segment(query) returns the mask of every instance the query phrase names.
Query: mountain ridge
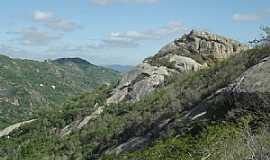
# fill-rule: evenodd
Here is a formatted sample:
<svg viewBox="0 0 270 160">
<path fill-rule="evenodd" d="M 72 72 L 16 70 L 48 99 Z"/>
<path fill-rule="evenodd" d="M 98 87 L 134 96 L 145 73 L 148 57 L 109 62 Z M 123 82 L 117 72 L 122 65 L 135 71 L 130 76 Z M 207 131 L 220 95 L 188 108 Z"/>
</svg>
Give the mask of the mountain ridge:
<svg viewBox="0 0 270 160">
<path fill-rule="evenodd" d="M 83 64 L 90 65 L 94 65 L 92 64 L 88 61 L 78 57 L 73 57 L 75 58 L 58 58 L 54 60 L 52 60 L 52 62 L 61 63 L 63 64 L 68 63 Z"/>
</svg>

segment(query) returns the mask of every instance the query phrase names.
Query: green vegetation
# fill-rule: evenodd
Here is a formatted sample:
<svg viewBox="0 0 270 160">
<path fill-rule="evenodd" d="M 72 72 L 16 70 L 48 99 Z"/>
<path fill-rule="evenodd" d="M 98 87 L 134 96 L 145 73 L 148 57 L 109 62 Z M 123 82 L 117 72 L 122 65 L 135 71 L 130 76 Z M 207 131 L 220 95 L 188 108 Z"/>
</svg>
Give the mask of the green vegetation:
<svg viewBox="0 0 270 160">
<path fill-rule="evenodd" d="M 112 159 L 125 160 L 154 160 L 158 159 L 167 160 L 203 160 L 201 159 L 216 160 L 218 159 L 223 160 L 240 160 L 252 158 L 255 159 L 266 159 L 269 153 L 270 145 L 270 134 L 265 128 L 258 130 L 253 134 L 248 124 L 243 122 L 241 122 L 237 124 L 226 123 L 211 125 L 206 128 L 199 134 L 194 136 L 189 134 L 182 137 L 176 138 L 170 138 L 166 140 L 156 142 L 153 147 L 146 149 L 145 151 L 126 154 L 115 158 L 108 156 L 102 158 L 108 160 Z"/>
<path fill-rule="evenodd" d="M 0 121 L 0 128 L 1 128 L 14 123 L 31 118 L 38 109 L 48 107 L 57 106 L 64 102 L 69 97 L 74 96 L 82 92 L 88 92 L 103 84 L 110 84 L 112 85 L 117 82 L 120 77 L 120 74 L 114 71 L 93 65 L 87 62 L 82 63 L 81 61 L 73 62 L 72 59 L 66 59 L 65 62 L 55 61 L 40 62 L 28 60 L 12 59 L 6 56 L 0 55 L 0 112 L 1 116 Z"/>
<path fill-rule="evenodd" d="M 90 121 L 82 130 L 72 130 L 71 134 L 65 136 L 61 136 L 61 130 L 67 126 L 75 122 L 80 121 L 86 116 L 91 114 L 96 108 L 96 103 L 100 106 L 105 105 L 105 99 L 110 96 L 110 87 L 102 87 L 92 92 L 67 101 L 64 105 L 53 109 L 45 109 L 38 113 L 38 120 L 15 131 L 8 137 L 0 138 L 0 154 L 3 159 L 25 159 L 29 160 L 44 159 L 131 159 L 139 160 L 170 159 L 213 159 L 227 159 L 244 160 L 251 157 L 267 156 L 269 149 L 270 141 L 267 126 L 259 125 L 260 123 L 268 120 L 270 115 L 264 110 L 260 110 L 260 106 L 255 106 L 248 101 L 241 102 L 236 99 L 232 100 L 229 97 L 221 96 L 219 101 L 209 108 L 211 109 L 205 120 L 186 123 L 182 121 L 185 114 L 195 106 L 220 89 L 228 85 L 249 68 L 270 55 L 270 48 L 255 48 L 239 54 L 229 59 L 211 66 L 208 68 L 195 73 L 188 73 L 177 78 L 169 79 L 166 87 L 159 89 L 152 94 L 135 103 L 125 103 L 113 104 L 105 106 L 104 112 L 94 120 Z M 114 155 L 114 148 L 122 144 L 135 137 L 144 137 L 148 136 L 147 141 L 134 150 L 136 151 L 129 150 L 119 155 Z M 246 108 L 253 107 L 254 112 L 246 112 L 244 107 L 241 115 L 226 117 L 233 109 L 243 107 L 243 104 Z M 166 126 L 160 127 L 164 122 L 168 122 Z M 231 103 L 223 103 L 223 100 L 227 100 Z M 244 117 L 250 117 L 247 121 Z"/>
</svg>

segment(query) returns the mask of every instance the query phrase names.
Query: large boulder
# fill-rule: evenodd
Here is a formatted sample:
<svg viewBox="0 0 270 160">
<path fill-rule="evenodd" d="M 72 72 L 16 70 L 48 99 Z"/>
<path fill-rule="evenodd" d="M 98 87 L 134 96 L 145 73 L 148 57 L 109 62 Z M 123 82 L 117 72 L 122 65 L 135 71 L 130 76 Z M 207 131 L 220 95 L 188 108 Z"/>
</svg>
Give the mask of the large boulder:
<svg viewBox="0 0 270 160">
<path fill-rule="evenodd" d="M 234 120 L 238 118 L 247 113 L 255 113 L 258 118 L 264 117 L 270 114 L 270 57 L 267 57 L 246 71 L 232 83 L 226 87 L 217 91 L 217 92 L 203 101 L 193 109 L 186 115 L 187 118 L 193 120 L 201 118 L 212 119 L 232 119 Z"/>
<path fill-rule="evenodd" d="M 241 93 L 270 93 L 270 57 L 266 57 L 268 58 L 263 59 L 260 63 L 254 66 L 245 72 L 231 85 L 229 89 L 233 90 L 233 92 Z"/>
<path fill-rule="evenodd" d="M 190 33 L 183 36 L 179 39 L 177 39 L 164 47 L 155 55 L 144 60 L 144 62 L 136 67 L 135 69 L 125 74 L 117 87 L 112 94 L 112 96 L 106 101 L 109 103 L 117 103 L 123 101 L 136 101 L 163 85 L 167 77 L 169 77 L 175 74 L 180 74 L 184 72 L 192 71 L 196 71 L 206 67 L 212 63 L 221 59 L 227 58 L 244 50 L 248 49 L 248 47 L 234 40 L 230 39 L 217 35 L 206 32 L 191 31 Z"/>
<path fill-rule="evenodd" d="M 157 88 L 161 85 L 162 85 L 165 80 L 165 77 L 176 71 L 163 66 L 159 67 L 157 66 L 153 66 L 147 63 L 144 63 L 139 65 L 133 70 L 128 73 L 123 77 L 115 91 L 112 97 L 111 97 L 106 101 L 109 103 L 113 103 L 120 102 L 126 100 L 131 101 L 135 100 L 139 100 L 139 98 L 144 96 L 148 93 L 151 92 Z"/>
<path fill-rule="evenodd" d="M 5 136 L 10 136 L 8 135 L 14 131 L 14 130 L 18 129 L 22 126 L 33 122 L 37 120 L 35 119 L 31 119 L 33 120 L 25 121 L 18 123 L 12 125 L 2 130 L 0 130 L 0 138 L 4 137 Z"/>
</svg>

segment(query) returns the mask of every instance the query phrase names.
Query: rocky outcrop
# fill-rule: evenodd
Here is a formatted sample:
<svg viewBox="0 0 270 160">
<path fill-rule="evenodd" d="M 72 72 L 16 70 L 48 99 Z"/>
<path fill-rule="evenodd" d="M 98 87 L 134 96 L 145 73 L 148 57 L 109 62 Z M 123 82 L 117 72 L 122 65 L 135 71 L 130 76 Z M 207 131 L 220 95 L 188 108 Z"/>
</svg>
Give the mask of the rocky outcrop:
<svg viewBox="0 0 270 160">
<path fill-rule="evenodd" d="M 146 95 L 147 93 L 151 92 L 162 85 L 165 80 L 165 77 L 170 75 L 174 72 L 177 72 L 164 66 L 153 66 L 147 63 L 142 63 L 144 64 L 139 65 L 133 70 L 125 75 L 121 81 L 113 94 L 113 96 L 108 99 L 106 103 L 115 103 L 120 102 L 125 100 L 132 101 L 138 100 L 142 97 Z"/>
<path fill-rule="evenodd" d="M 185 35 L 181 38 L 174 41 L 162 48 L 155 56 L 145 59 L 143 63 L 139 65 L 133 70 L 124 75 L 118 86 L 114 91 L 112 95 L 107 101 L 109 103 L 117 103 L 123 101 L 136 101 L 163 85 L 167 77 L 177 74 L 190 71 L 196 71 L 206 67 L 212 63 L 221 59 L 224 59 L 238 53 L 243 50 L 246 50 L 248 47 L 234 40 L 230 39 L 217 35 L 206 32 L 191 31 L 189 34 Z"/>
<path fill-rule="evenodd" d="M 241 93 L 270 93 L 270 57 L 266 57 L 268 58 L 263 59 L 260 63 L 254 66 L 241 75 L 241 76 L 228 88 L 234 92 Z"/>
<path fill-rule="evenodd" d="M 26 124 L 32 123 L 32 122 L 36 121 L 36 119 L 32 119 L 32 120 L 22 122 L 18 123 L 17 123 L 6 128 L 0 131 L 0 138 L 5 137 L 3 136 L 7 136 L 12 132 L 17 129 Z"/>
<path fill-rule="evenodd" d="M 169 54 L 176 54 L 186 56 L 199 55 L 204 58 L 223 59 L 228 57 L 243 50 L 247 49 L 247 46 L 241 44 L 240 42 L 214 34 L 206 32 L 202 32 L 192 31 L 190 33 L 185 35 L 179 39 L 177 39 L 160 50 L 158 54 L 153 57 L 162 57 Z"/>
<path fill-rule="evenodd" d="M 246 71 L 231 84 L 224 88 L 219 90 L 214 94 L 206 99 L 192 110 L 186 115 L 187 118 L 193 120 L 200 118 L 214 119 L 219 118 L 234 118 L 240 117 L 239 114 L 244 114 L 251 111 L 259 116 L 261 114 L 269 114 L 270 112 L 270 57 L 267 57 L 257 64 Z M 231 113 L 227 114 L 228 110 Z"/>
</svg>

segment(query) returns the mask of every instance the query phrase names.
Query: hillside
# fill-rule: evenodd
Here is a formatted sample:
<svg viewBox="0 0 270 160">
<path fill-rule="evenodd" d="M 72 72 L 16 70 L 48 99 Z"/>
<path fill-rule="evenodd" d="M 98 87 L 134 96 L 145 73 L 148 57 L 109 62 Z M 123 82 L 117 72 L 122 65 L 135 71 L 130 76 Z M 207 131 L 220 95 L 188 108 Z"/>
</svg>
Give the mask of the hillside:
<svg viewBox="0 0 270 160">
<path fill-rule="evenodd" d="M 247 49 L 248 47 L 234 40 L 218 35 L 206 32 L 199 32 L 194 30 L 189 33 L 181 37 L 182 38 L 177 39 L 163 47 L 157 54 L 152 57 L 147 58 L 140 64 L 134 69 L 125 75 L 123 77 L 120 83 L 114 91 L 113 95 L 108 99 L 108 103 L 113 103 L 123 101 L 136 101 L 160 87 L 164 86 L 164 85 L 169 77 L 172 77 L 177 74 L 180 74 L 191 71 L 197 71 L 208 67 L 212 65 L 221 60 L 227 59 L 227 58 L 240 52 Z"/>
<path fill-rule="evenodd" d="M 1 114 L 0 123 L 0 128 L 29 118 L 39 109 L 60 104 L 65 101 L 66 98 L 77 95 L 78 93 L 91 91 L 101 84 L 114 84 L 119 78 L 119 73 L 105 68 L 96 66 L 84 60 L 77 58 L 60 59 L 53 61 L 40 62 L 36 61 L 16 59 L 12 59 L 6 56 L 2 55 L 0 57 L 0 116 Z"/>
<path fill-rule="evenodd" d="M 37 114 L 31 122 L 26 122 L 0 138 L 0 154 L 3 159 L 70 159 L 137 160 L 175 159 L 184 160 L 219 160 L 231 160 L 268 159 L 270 154 L 269 111 L 270 101 L 269 85 L 270 73 L 270 47 L 259 47 L 251 49 L 236 41 L 210 33 L 194 31 L 174 41 L 163 48 L 155 55 L 147 59 L 133 70 L 124 75 L 117 87 L 103 86 L 90 93 L 84 94 L 68 100 L 61 106 L 57 107 L 53 110 L 45 110 Z"/>
</svg>

